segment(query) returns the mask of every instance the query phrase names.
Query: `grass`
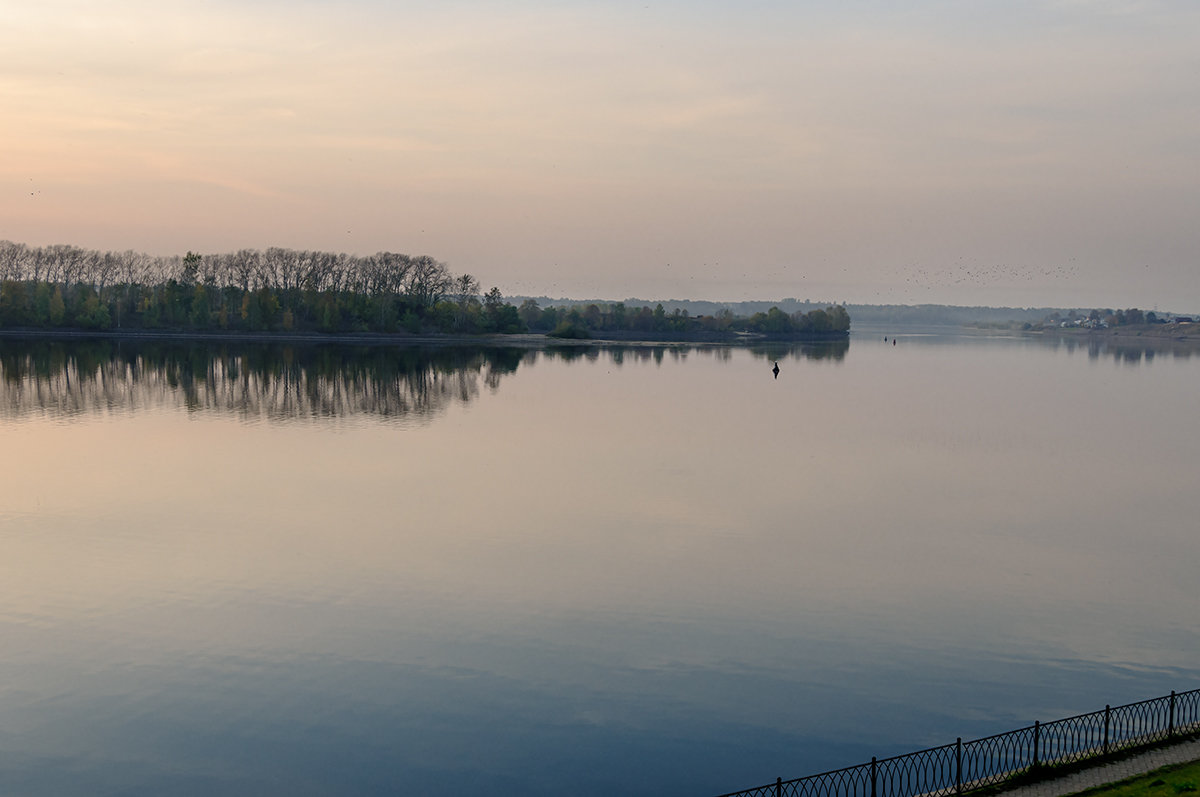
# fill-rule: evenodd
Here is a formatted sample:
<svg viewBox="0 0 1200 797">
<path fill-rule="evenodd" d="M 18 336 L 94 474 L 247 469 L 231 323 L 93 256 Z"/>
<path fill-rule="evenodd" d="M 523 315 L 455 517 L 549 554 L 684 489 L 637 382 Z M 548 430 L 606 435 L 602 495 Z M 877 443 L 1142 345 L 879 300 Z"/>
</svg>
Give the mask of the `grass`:
<svg viewBox="0 0 1200 797">
<path fill-rule="evenodd" d="M 1164 768 L 1148 774 L 1116 783 L 1087 790 L 1079 793 L 1088 797 L 1200 797 L 1200 761 Z"/>
<path fill-rule="evenodd" d="M 1018 771 L 990 785 L 963 791 L 970 797 L 994 797 L 1015 788 L 1056 778 L 1104 763 L 1135 757 L 1146 752 L 1190 740 L 1200 740 L 1200 733 L 1190 726 L 1185 733 L 1143 744 L 1130 746 L 1113 752 L 1106 756 L 1095 755 L 1070 762 L 1039 766 Z M 1194 787 L 1200 780 L 1200 773 L 1181 784 L 1181 790 L 1168 792 L 1137 792 L 1138 797 L 1200 797 L 1200 790 L 1195 794 L 1190 793 L 1196 789 L 1189 788 L 1189 784 Z M 1129 795 L 1110 795 L 1108 790 L 1143 778 L 1139 777 L 1078 793 L 1090 797 L 1129 797 Z M 1167 767 L 1150 774 L 1150 780 L 1164 773 L 1173 772 L 1179 767 Z M 1186 768 L 1200 765 L 1200 761 L 1182 766 Z"/>
</svg>

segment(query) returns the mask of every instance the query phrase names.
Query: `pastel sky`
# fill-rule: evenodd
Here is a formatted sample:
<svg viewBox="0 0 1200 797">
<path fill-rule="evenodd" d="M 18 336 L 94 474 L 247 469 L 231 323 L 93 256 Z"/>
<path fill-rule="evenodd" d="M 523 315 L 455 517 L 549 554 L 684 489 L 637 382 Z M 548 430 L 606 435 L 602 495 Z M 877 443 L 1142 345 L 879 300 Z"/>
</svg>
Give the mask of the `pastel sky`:
<svg viewBox="0 0 1200 797">
<path fill-rule="evenodd" d="M 1200 311 L 1200 4 L 1192 0 L 740 0 L 563 1 L 201 0 L 0 0 L 0 240 L 170 254 L 278 246 L 367 254 L 382 250 L 431 255 L 505 293 L 597 298 L 802 299 L 855 302 L 1138 307 Z"/>
</svg>

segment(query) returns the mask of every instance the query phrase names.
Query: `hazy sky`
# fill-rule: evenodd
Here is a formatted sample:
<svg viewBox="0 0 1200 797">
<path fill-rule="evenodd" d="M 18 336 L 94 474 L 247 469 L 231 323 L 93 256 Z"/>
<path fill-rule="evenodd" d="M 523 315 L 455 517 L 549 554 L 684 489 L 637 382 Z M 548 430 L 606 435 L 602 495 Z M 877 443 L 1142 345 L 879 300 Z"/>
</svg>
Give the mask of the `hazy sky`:
<svg viewBox="0 0 1200 797">
<path fill-rule="evenodd" d="M 280 246 L 367 254 L 382 250 L 431 255 L 510 294 L 614 298 L 808 298 L 819 301 L 1110 306 L 1200 311 L 1200 4 L 1192 0 L 866 0 L 559 2 L 324 0 L 109 0 L 0 0 L 0 239 L 166 254 Z"/>
</svg>

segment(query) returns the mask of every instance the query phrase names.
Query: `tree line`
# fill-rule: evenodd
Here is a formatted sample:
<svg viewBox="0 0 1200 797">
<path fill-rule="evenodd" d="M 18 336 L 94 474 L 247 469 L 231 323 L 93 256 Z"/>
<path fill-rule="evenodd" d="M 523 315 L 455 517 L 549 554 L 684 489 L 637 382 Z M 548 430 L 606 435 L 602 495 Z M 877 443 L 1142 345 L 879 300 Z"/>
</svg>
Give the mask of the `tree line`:
<svg viewBox="0 0 1200 797">
<path fill-rule="evenodd" d="M 1170 314 L 1161 317 L 1156 311 L 1146 311 L 1136 308 L 1119 309 L 1098 308 L 1089 310 L 1072 310 L 1065 312 L 1055 312 L 1048 315 L 1042 320 L 1042 326 L 1079 326 L 1092 328 L 1105 327 L 1138 326 L 1149 324 L 1166 324 L 1175 317 Z M 1026 323 L 1026 327 L 1033 326 Z"/>
<path fill-rule="evenodd" d="M 104 252 L 67 245 L 36 247 L 0 240 L 0 328 L 76 328 L 99 330 L 289 331 L 335 333 L 382 332 L 436 332 L 465 334 L 541 332 L 571 339 L 606 333 L 677 335 L 744 332 L 780 335 L 846 333 L 851 323 L 844 305 L 788 314 L 775 307 L 743 318 L 726 309 L 695 317 L 680 308 L 668 313 L 662 306 L 626 307 L 624 302 L 543 308 L 532 298 L 515 308 L 495 286 L 483 294 L 479 280 L 468 274 L 456 275 L 432 256 L 382 252 L 366 256 L 282 248 L 160 257 L 132 251 Z"/>
<path fill-rule="evenodd" d="M 243 249 L 233 253 L 156 257 L 133 251 L 103 252 L 66 245 L 32 247 L 3 240 L 0 244 L 0 326 L 256 331 L 397 332 L 439 331 L 473 333 L 522 331 L 515 309 L 495 287 L 481 296 L 479 282 L 469 274 L 457 275 L 431 256 L 382 252 L 367 256 L 274 247 L 264 250 Z"/>
<path fill-rule="evenodd" d="M 534 299 L 526 299 L 518 309 L 519 318 L 531 330 L 566 338 L 586 338 L 598 333 L 679 334 L 726 334 L 740 332 L 774 335 L 818 335 L 847 333 L 850 327 L 850 315 L 843 305 L 835 305 L 806 312 L 785 313 L 777 307 L 747 316 L 738 316 L 725 307 L 713 313 L 693 316 L 685 309 L 676 309 L 668 314 L 660 302 L 652 309 L 647 306 L 629 308 L 622 302 L 563 307 L 549 306 L 542 309 Z"/>
</svg>

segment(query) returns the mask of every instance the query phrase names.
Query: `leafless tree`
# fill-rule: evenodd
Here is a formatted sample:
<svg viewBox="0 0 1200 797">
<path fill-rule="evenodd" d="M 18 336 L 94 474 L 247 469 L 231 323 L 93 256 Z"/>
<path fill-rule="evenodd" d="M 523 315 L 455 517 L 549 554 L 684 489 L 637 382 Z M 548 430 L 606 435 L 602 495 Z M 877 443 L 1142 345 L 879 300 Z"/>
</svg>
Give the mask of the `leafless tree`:
<svg viewBox="0 0 1200 797">
<path fill-rule="evenodd" d="M 422 255 L 413 259 L 413 267 L 405 286 L 405 295 L 420 305 L 431 306 L 435 304 L 448 293 L 452 286 L 453 280 L 444 264 L 427 255 Z"/>
<path fill-rule="evenodd" d="M 12 280 L 17 281 L 25 279 L 24 271 L 25 263 L 28 257 L 28 247 L 24 244 L 5 240 L 0 242 L 0 280 Z"/>
<path fill-rule="evenodd" d="M 472 275 L 453 276 L 444 264 L 427 255 L 416 256 L 386 251 L 363 257 L 337 253 L 271 247 L 266 250 L 242 249 L 231 253 L 196 256 L 152 256 L 130 250 L 119 252 L 103 252 L 66 245 L 35 247 L 9 241 L 0 241 L 0 279 L 55 283 L 67 290 L 77 284 L 87 284 L 100 291 L 115 285 L 124 285 L 126 302 L 131 288 L 174 280 L 187 284 L 195 283 L 217 288 L 234 287 L 247 291 L 265 288 L 283 292 L 296 290 L 402 296 L 414 304 L 430 306 L 451 295 L 461 303 L 477 298 L 480 284 Z"/>
</svg>

